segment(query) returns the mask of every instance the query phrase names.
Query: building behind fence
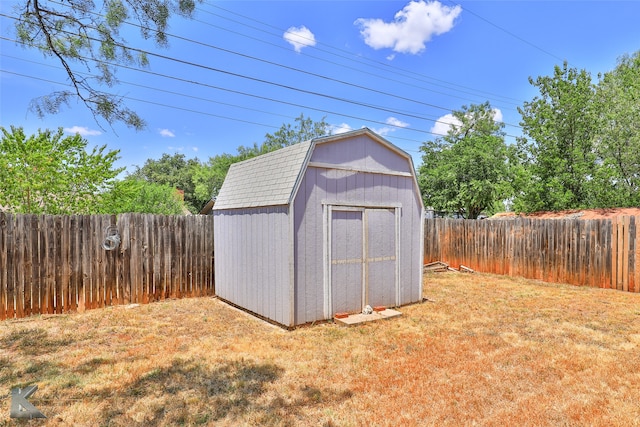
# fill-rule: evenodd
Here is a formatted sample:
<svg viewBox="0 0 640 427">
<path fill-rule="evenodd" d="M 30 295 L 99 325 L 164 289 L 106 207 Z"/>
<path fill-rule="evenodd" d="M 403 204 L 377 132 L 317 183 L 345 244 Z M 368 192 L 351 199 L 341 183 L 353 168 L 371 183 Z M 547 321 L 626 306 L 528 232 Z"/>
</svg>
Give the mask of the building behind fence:
<svg viewBox="0 0 640 427">
<path fill-rule="evenodd" d="M 74 216 L 18 215 L 0 213 L 0 319 L 25 317 L 30 315 L 79 311 L 119 304 L 142 303 L 179 297 L 214 295 L 213 238 L 213 216 L 164 216 L 141 214 Z"/>
<path fill-rule="evenodd" d="M 640 230 L 638 217 L 627 216 L 610 219 L 587 220 L 571 219 L 536 219 L 518 218 L 510 220 L 487 220 L 483 221 L 444 219 L 425 219 L 424 251 L 424 262 L 444 261 L 456 269 L 461 265 L 483 272 L 537 279 L 549 282 L 563 283 L 640 292 Z"/>
</svg>

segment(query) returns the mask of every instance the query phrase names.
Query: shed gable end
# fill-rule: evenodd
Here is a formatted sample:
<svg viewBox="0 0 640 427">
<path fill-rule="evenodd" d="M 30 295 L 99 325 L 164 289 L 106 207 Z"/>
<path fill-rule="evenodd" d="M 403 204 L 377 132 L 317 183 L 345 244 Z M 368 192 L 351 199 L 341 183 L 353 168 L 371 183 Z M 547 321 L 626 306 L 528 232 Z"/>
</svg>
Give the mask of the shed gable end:
<svg viewBox="0 0 640 427">
<path fill-rule="evenodd" d="M 368 172 L 403 174 L 409 175 L 413 174 L 411 163 L 406 157 L 393 150 L 388 146 L 377 141 L 366 134 L 362 134 L 349 139 L 337 140 L 317 143 L 310 159 L 310 166 L 317 165 L 323 167 L 332 167 Z"/>
</svg>

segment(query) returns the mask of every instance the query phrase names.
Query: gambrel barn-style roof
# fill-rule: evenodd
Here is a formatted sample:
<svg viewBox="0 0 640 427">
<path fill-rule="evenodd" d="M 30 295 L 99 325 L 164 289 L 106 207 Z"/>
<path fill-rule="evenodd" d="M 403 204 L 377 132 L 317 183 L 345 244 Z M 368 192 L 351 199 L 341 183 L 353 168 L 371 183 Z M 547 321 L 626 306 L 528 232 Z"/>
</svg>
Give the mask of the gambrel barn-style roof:
<svg viewBox="0 0 640 427">
<path fill-rule="evenodd" d="M 292 192 L 309 151 L 312 141 L 308 141 L 290 146 L 241 162 L 231 165 L 223 185 L 216 199 L 215 209 L 225 209 L 281 205 L 289 203 Z"/>
</svg>

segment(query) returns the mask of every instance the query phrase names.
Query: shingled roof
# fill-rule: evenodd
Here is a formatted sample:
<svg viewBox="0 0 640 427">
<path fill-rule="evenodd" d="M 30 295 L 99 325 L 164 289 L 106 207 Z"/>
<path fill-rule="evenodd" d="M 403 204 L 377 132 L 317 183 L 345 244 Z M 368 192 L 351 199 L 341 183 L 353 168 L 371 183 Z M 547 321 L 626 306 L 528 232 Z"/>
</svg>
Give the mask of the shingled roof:
<svg viewBox="0 0 640 427">
<path fill-rule="evenodd" d="M 288 204 L 293 191 L 311 146 L 312 141 L 307 141 L 231 165 L 221 189 L 215 201 L 214 210 L 283 205 Z"/>
</svg>

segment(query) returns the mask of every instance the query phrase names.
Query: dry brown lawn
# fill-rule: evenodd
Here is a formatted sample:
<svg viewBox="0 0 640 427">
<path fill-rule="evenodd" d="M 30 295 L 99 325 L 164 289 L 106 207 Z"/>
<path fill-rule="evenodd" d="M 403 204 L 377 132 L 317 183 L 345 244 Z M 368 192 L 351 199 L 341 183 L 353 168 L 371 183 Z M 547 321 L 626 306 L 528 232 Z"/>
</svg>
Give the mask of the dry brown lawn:
<svg viewBox="0 0 640 427">
<path fill-rule="evenodd" d="M 402 317 L 349 328 L 327 323 L 286 332 L 211 298 L 176 300 L 135 307 L 117 307 L 81 313 L 0 322 L 0 425 L 103 426 L 249 425 L 284 426 L 410 426 L 414 425 L 623 426 L 640 425 L 640 295 L 616 291 L 574 287 L 481 274 L 439 273 L 424 276 L 426 302 L 402 308 Z M 49 417 L 46 421 L 16 422 L 9 419 L 9 390 L 30 384 L 38 384 L 39 390 L 30 400 Z"/>
</svg>

